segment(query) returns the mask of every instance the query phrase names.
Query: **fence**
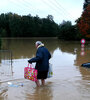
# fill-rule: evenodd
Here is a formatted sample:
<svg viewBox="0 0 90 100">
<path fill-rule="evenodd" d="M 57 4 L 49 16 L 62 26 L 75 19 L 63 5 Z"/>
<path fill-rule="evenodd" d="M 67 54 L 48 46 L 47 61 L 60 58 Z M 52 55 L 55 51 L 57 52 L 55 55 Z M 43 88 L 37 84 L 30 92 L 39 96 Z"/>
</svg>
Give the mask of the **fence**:
<svg viewBox="0 0 90 100">
<path fill-rule="evenodd" d="M 12 51 L 10 50 L 0 50 L 0 63 L 5 64 L 11 64 L 12 66 Z"/>
<path fill-rule="evenodd" d="M 11 78 L 13 74 L 12 63 L 12 51 L 10 50 L 0 50 L 0 81 L 5 81 Z"/>
</svg>

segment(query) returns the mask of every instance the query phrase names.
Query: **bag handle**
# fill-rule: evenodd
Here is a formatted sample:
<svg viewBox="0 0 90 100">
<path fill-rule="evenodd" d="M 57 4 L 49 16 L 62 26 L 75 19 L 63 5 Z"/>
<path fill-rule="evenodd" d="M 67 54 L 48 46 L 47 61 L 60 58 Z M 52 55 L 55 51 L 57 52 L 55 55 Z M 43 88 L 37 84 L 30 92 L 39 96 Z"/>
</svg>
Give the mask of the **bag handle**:
<svg viewBox="0 0 90 100">
<path fill-rule="evenodd" d="M 29 63 L 28 62 L 28 67 L 32 68 L 33 65 Z"/>
</svg>

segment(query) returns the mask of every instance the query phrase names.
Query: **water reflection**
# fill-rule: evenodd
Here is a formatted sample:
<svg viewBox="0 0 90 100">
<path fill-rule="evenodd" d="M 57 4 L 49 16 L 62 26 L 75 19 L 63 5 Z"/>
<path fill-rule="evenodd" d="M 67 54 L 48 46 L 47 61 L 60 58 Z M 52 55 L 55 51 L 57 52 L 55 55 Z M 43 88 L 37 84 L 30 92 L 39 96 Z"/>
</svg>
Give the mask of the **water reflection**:
<svg viewBox="0 0 90 100">
<path fill-rule="evenodd" d="M 53 82 L 53 86 L 52 84 L 48 85 L 48 83 L 45 87 L 37 88 L 33 87 L 34 83 L 33 85 L 31 82 L 23 89 L 22 87 L 23 93 L 18 89 L 18 90 L 21 94 L 20 94 L 22 98 L 18 99 L 19 100 L 56 100 L 60 98 L 60 96 L 62 100 L 70 100 L 72 96 L 73 97 L 72 100 L 75 100 L 75 97 L 78 100 L 89 100 L 90 96 L 89 97 L 90 91 L 90 70 L 82 67 L 81 66 L 82 63 L 90 62 L 90 43 L 87 43 L 85 46 L 85 55 L 83 56 L 80 55 L 81 51 L 81 45 L 79 41 L 73 42 L 75 41 L 63 41 L 55 39 L 3 39 L 3 44 L 2 49 L 7 49 L 12 51 L 13 55 L 13 65 L 12 69 L 13 74 L 11 76 L 14 78 L 12 79 L 19 78 L 19 79 L 23 78 L 24 74 L 24 70 L 23 70 L 27 65 L 27 60 L 32 57 L 35 56 L 36 50 L 35 45 L 34 45 L 37 40 L 41 40 L 49 50 L 50 51 L 52 55 L 52 59 L 50 61 L 53 65 L 54 77 L 49 80 Z M 1 63 L 0 69 L 1 67 L 0 71 L 1 71 L 3 67 L 5 69 L 7 67 L 4 67 L 2 66 L 2 62 L 3 58 L 1 56 L 1 60 L 0 65 Z M 11 72 L 8 70 L 11 70 L 8 66 L 6 71 Z M 11 100 L 13 97 L 10 96 L 8 100 Z M 15 95 L 17 98 L 18 92 L 17 93 L 16 95 L 12 93 L 14 95 Z M 9 91 L 11 95 L 11 90 L 9 90 Z M 17 90 L 15 88 L 15 91 L 18 91 Z M 49 81 L 48 79 L 47 84 Z M 12 99 L 14 100 L 16 98 Z M 5 65 L 7 66 L 9 65 Z M 9 77 L 10 79 L 10 76 Z"/>
<path fill-rule="evenodd" d="M 69 41 L 71 42 L 67 41 L 62 41 L 55 39 L 3 39 L 2 45 L 2 49 L 5 49 L 12 50 L 13 54 L 13 58 L 18 59 L 23 57 L 24 58 L 29 58 L 35 55 L 36 52 L 35 43 L 37 40 L 41 40 L 50 51 L 53 55 L 53 52 L 58 48 L 62 51 L 60 52 L 64 52 L 77 55 L 76 59 L 77 63 L 75 64 L 79 65 L 78 61 L 79 63 L 79 61 L 84 62 L 90 61 L 90 57 L 89 56 L 90 52 L 89 43 L 86 45 L 85 50 L 85 54 L 86 52 L 85 56 L 81 56 L 80 54 L 81 50 L 81 45 L 79 41 L 77 42 Z"/>
<path fill-rule="evenodd" d="M 52 91 L 51 87 L 45 86 L 44 87 L 36 88 L 35 88 L 33 93 L 31 94 L 30 92 L 26 94 L 26 100 L 52 100 L 53 94 L 52 96 Z"/>
<path fill-rule="evenodd" d="M 37 40 L 38 40 L 42 41 L 45 45 L 47 48 L 48 46 L 48 48 L 51 52 L 52 54 L 53 52 L 57 47 L 58 43 L 57 45 L 57 40 L 56 39 L 5 39 L 4 38 L 3 43 L 2 49 L 7 49 L 12 50 L 13 54 L 13 57 L 16 59 L 23 57 L 25 58 L 29 58 L 33 56 L 33 54 L 34 56 L 36 52 L 35 43 Z"/>
<path fill-rule="evenodd" d="M 55 50 L 54 51 L 52 55 L 52 59 L 51 62 L 54 66 L 55 65 L 56 68 L 55 69 L 58 67 L 60 68 L 61 67 L 66 68 L 70 67 L 68 68 L 72 68 L 73 63 L 74 65 L 74 61 L 76 57 L 76 56 L 71 53 L 71 54 L 66 53 L 68 52 L 62 52 L 60 48 L 58 48 Z"/>
<path fill-rule="evenodd" d="M 38 40 L 42 41 L 49 50 L 50 51 L 52 55 L 52 60 L 53 58 L 52 63 L 56 64 L 54 65 L 56 66 L 60 66 L 60 65 L 65 67 L 66 66 L 73 66 L 71 65 L 79 66 L 79 71 L 80 69 L 81 74 L 83 74 L 83 72 L 82 68 L 80 68 L 82 63 L 90 62 L 90 56 L 89 58 L 90 52 L 90 46 L 89 48 L 90 43 L 87 43 L 85 46 L 85 55 L 83 56 L 80 55 L 81 51 L 81 45 L 79 41 L 69 41 L 71 42 L 67 41 L 63 41 L 55 39 L 42 39 L 38 38 L 40 39 L 3 39 L 2 42 L 3 40 L 2 45 L 2 49 L 7 49 L 12 51 L 13 55 L 13 59 L 28 59 L 34 56 L 35 56 L 36 50 L 35 46 L 35 42 Z M 2 59 L 1 56 L 0 59 Z"/>
</svg>

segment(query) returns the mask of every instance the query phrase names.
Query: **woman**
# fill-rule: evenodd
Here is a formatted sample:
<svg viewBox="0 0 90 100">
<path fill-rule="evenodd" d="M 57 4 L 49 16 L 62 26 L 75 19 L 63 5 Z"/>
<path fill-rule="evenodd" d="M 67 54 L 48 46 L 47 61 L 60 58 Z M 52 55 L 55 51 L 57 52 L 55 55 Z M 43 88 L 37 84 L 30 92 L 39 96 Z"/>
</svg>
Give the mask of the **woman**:
<svg viewBox="0 0 90 100">
<path fill-rule="evenodd" d="M 37 77 L 36 85 L 39 87 L 40 86 L 39 79 L 41 79 L 42 85 L 45 85 L 45 80 L 47 77 L 47 75 L 49 67 L 49 60 L 51 57 L 51 55 L 47 48 L 45 48 L 43 43 L 41 41 L 37 41 L 35 44 L 36 48 L 37 48 L 36 57 L 32 58 L 29 60 L 27 61 L 30 63 L 36 62 L 35 70 L 36 68 L 38 72 Z"/>
</svg>

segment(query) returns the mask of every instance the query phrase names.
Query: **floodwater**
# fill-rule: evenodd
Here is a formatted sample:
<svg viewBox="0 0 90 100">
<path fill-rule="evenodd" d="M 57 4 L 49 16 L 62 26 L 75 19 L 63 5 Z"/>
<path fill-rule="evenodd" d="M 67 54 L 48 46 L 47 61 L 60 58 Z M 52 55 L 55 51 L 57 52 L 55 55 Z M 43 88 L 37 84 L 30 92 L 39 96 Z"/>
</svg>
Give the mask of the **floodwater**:
<svg viewBox="0 0 90 100">
<path fill-rule="evenodd" d="M 74 41 L 76 42 L 70 41 L 63 41 L 55 39 L 44 39 L 46 38 L 39 39 L 41 38 L 36 39 L 32 38 L 33 39 L 3 39 L 2 42 L 2 49 L 4 49 L 0 51 L 0 100 L 90 100 L 90 69 L 81 67 L 82 62 L 83 63 L 90 62 L 90 42 L 86 42 L 83 48 L 81 48 L 81 44 L 80 41 Z M 24 66 L 25 68 L 28 64 L 27 60 L 35 56 L 36 50 L 35 45 L 34 45 L 37 40 L 41 40 L 43 42 L 50 52 L 52 56 L 51 60 L 50 58 L 50 62 L 52 65 L 53 69 L 53 73 L 54 73 L 52 78 L 48 78 L 46 81 L 46 86 L 36 87 L 35 83 L 29 80 L 25 79 L 24 78 Z M 7 83 L 7 82 L 11 82 L 15 85 L 18 85 L 23 84 L 23 86 L 14 87 L 10 87 Z M 80 55 L 84 53 L 82 52 L 86 53 L 84 55 Z M 34 62 L 33 67 L 35 64 Z"/>
</svg>

